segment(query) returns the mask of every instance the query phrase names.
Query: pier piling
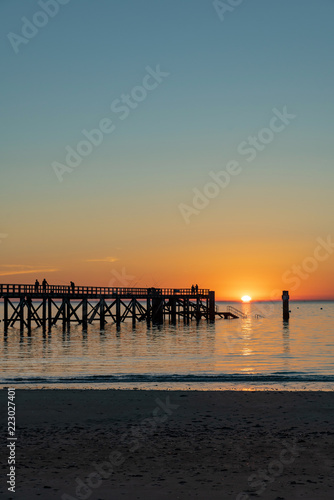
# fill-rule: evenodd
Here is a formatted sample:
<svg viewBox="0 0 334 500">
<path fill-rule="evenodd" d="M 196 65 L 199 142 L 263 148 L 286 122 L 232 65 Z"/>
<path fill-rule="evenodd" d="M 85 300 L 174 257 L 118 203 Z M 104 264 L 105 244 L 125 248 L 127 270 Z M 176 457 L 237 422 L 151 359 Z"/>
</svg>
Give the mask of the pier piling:
<svg viewBox="0 0 334 500">
<path fill-rule="evenodd" d="M 104 300 L 102 297 L 100 300 L 100 330 L 104 330 L 105 326 L 105 305 Z"/>
<path fill-rule="evenodd" d="M 87 330 L 88 324 L 88 314 L 87 316 L 88 309 L 87 298 L 83 298 L 82 303 L 82 324 L 83 330 Z"/>
<path fill-rule="evenodd" d="M 4 333 L 6 337 L 8 330 L 8 297 L 5 296 L 4 299 Z"/>
</svg>

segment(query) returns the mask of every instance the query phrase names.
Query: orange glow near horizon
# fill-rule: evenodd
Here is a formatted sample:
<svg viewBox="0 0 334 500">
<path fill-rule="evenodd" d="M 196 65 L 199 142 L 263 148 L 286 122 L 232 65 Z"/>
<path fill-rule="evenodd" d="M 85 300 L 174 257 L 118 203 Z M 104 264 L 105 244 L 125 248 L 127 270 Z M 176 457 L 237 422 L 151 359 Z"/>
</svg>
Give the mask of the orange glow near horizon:
<svg viewBox="0 0 334 500">
<path fill-rule="evenodd" d="M 28 235 L 23 223 L 14 233 L 7 229 L 8 237 L 1 242 L 0 283 L 34 283 L 36 277 L 40 282 L 45 277 L 50 284 L 68 284 L 73 280 L 76 285 L 134 287 L 160 287 L 183 288 L 198 284 L 199 288 L 208 288 L 216 291 L 216 300 L 237 301 L 247 292 L 253 301 L 266 300 L 281 300 L 282 290 L 289 290 L 292 300 L 334 299 L 334 254 L 325 259 L 325 249 L 320 252 L 321 260 L 314 265 L 315 270 L 311 272 L 312 264 L 309 258 L 317 246 L 317 237 L 306 240 L 298 235 L 287 245 L 282 233 L 264 238 L 253 228 L 253 234 L 244 226 L 234 234 L 231 227 L 221 233 L 216 231 L 216 226 L 206 226 L 205 214 L 186 229 L 178 219 L 168 218 L 166 214 L 152 214 L 148 224 L 144 228 L 134 219 L 133 224 L 129 218 L 127 228 L 111 225 L 118 220 L 111 218 L 110 225 L 114 231 L 106 231 L 104 216 L 99 221 L 87 212 L 72 228 L 62 225 L 63 219 L 56 220 L 52 236 L 46 239 L 42 228 L 47 224 L 47 214 L 40 225 L 30 226 Z M 89 238 L 85 228 L 87 223 L 90 229 Z"/>
<path fill-rule="evenodd" d="M 282 290 L 289 289 L 291 300 L 315 300 L 319 299 L 330 300 L 334 298 L 333 289 L 331 285 L 334 281 L 334 274 L 330 267 L 325 265 L 318 272 L 304 280 L 300 279 L 290 286 L 282 278 L 284 272 L 279 269 L 272 269 L 270 275 L 267 269 L 261 276 L 260 271 L 253 263 L 253 272 L 247 272 L 245 265 L 241 266 L 231 259 L 225 271 L 218 274 L 216 270 L 220 268 L 219 261 L 213 259 L 209 262 L 199 261 L 196 267 L 195 256 L 186 265 L 182 265 L 182 256 L 175 257 L 175 261 L 169 260 L 166 254 L 160 259 L 168 263 L 165 268 L 160 268 L 161 264 L 153 255 L 145 261 L 143 256 L 138 255 L 138 262 L 134 263 L 129 256 L 115 258 L 114 262 L 98 254 L 93 258 L 90 254 L 87 258 L 52 260 L 45 259 L 39 266 L 35 259 L 31 259 L 29 265 L 17 264 L 0 264 L 0 283 L 33 283 L 36 278 L 41 282 L 45 276 L 49 284 L 68 284 L 72 280 L 76 285 L 99 286 L 138 287 L 160 287 L 183 288 L 198 284 L 199 288 L 208 288 L 216 291 L 216 300 L 235 301 L 240 302 L 240 297 L 244 297 L 244 289 L 248 290 L 252 301 L 271 300 L 281 300 Z M 192 270 L 197 268 L 195 275 Z M 56 265 L 53 270 L 52 264 Z"/>
</svg>

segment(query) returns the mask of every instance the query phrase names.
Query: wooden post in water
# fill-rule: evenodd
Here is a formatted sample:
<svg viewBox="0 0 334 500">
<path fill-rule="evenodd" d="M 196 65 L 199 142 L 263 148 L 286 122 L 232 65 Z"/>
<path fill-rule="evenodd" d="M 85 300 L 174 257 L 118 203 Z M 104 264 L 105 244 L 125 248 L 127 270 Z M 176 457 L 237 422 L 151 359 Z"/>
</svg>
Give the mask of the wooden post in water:
<svg viewBox="0 0 334 500">
<path fill-rule="evenodd" d="M 146 321 L 147 319 L 147 326 L 150 327 L 151 319 L 151 301 L 149 296 L 147 296 L 146 306 L 147 312 Z"/>
<path fill-rule="evenodd" d="M 71 312 L 71 306 L 70 297 L 67 297 L 66 300 L 66 318 L 67 328 L 68 332 L 70 330 Z"/>
<path fill-rule="evenodd" d="M 119 295 L 117 295 L 116 300 L 116 325 L 118 329 L 120 327 L 121 319 L 121 306 L 120 299 Z"/>
<path fill-rule="evenodd" d="M 187 326 L 189 324 L 190 312 L 189 298 L 185 298 L 184 300 L 185 306 L 185 314 L 186 322 Z"/>
<path fill-rule="evenodd" d="M 101 298 L 100 301 L 100 330 L 104 330 L 105 324 L 105 303 L 104 298 Z"/>
<path fill-rule="evenodd" d="M 152 301 L 152 322 L 155 324 L 162 324 L 163 322 L 163 311 L 164 299 L 158 295 L 157 296 L 153 296 Z"/>
<path fill-rule="evenodd" d="M 87 298 L 84 297 L 82 300 L 82 326 L 84 331 L 86 331 L 88 326 L 87 315 L 88 306 L 87 305 Z"/>
<path fill-rule="evenodd" d="M 209 301 L 208 297 L 204 300 L 206 300 L 206 312 L 207 310 L 206 319 L 208 323 L 209 320 L 209 313 L 208 315 L 209 307 Z"/>
<path fill-rule="evenodd" d="M 289 311 L 289 292 L 287 291 L 283 291 L 282 299 L 283 301 L 283 321 L 289 321 L 290 314 Z"/>
<path fill-rule="evenodd" d="M 136 300 L 134 296 L 132 299 L 132 327 L 135 328 L 136 324 Z"/>
<path fill-rule="evenodd" d="M 7 336 L 8 330 L 8 297 L 5 296 L 4 299 L 4 335 Z"/>
<path fill-rule="evenodd" d="M 185 325 L 187 322 L 187 302 L 186 298 L 183 298 L 182 304 L 183 310 L 183 321 Z"/>
<path fill-rule="evenodd" d="M 48 331 L 50 334 L 52 327 L 52 300 L 50 296 L 48 299 Z"/>
<path fill-rule="evenodd" d="M 172 324 L 176 324 L 176 298 L 172 297 L 174 298 L 169 299 L 171 300 L 171 322 Z"/>
<path fill-rule="evenodd" d="M 210 323 L 215 322 L 215 292 L 213 291 L 209 291 L 209 321 L 212 322 Z"/>
<path fill-rule="evenodd" d="M 43 299 L 42 310 L 42 320 L 43 336 L 45 335 L 46 331 L 47 313 L 47 299 L 44 295 Z"/>
<path fill-rule="evenodd" d="M 201 304 L 201 301 L 199 297 L 197 297 L 196 306 L 196 321 L 199 322 L 201 318 L 201 312 L 200 308 Z"/>
<path fill-rule="evenodd" d="M 29 297 L 28 295 L 26 300 L 28 313 L 27 314 L 27 324 L 28 336 L 31 336 L 31 326 L 32 312 L 31 305 L 32 300 L 30 296 Z"/>
<path fill-rule="evenodd" d="M 23 335 L 24 331 L 24 308 L 25 300 L 23 296 L 20 300 L 20 307 L 19 305 L 20 311 L 20 335 Z"/>
<path fill-rule="evenodd" d="M 66 304 L 67 306 L 66 302 L 67 302 L 65 297 L 63 297 L 62 300 L 62 306 L 61 304 L 62 312 L 62 318 L 63 332 L 67 331 L 66 330 L 66 326 L 67 320 L 66 313 L 67 311 Z"/>
</svg>

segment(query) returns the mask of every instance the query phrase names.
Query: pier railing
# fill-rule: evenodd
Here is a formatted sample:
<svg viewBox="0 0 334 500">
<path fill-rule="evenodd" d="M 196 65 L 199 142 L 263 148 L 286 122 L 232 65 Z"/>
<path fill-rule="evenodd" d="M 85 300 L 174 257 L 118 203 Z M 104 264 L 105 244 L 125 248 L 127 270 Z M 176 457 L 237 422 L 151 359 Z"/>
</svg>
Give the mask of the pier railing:
<svg viewBox="0 0 334 500">
<path fill-rule="evenodd" d="M 248 316 L 240 310 L 232 306 L 227 306 L 227 311 L 233 314 L 234 314 L 240 318 L 247 319 Z"/>
<path fill-rule="evenodd" d="M 102 296 L 145 296 L 150 295 L 154 296 L 159 295 L 163 296 L 178 295 L 209 295 L 209 289 L 175 288 L 157 288 L 153 287 L 149 288 L 112 287 L 73 286 L 69 285 L 52 285 L 50 284 L 37 286 L 29 284 L 0 284 L 0 297 L 6 295 L 23 295 L 27 294 L 31 295 L 35 294 L 60 295 L 85 295 L 101 297 Z"/>
</svg>

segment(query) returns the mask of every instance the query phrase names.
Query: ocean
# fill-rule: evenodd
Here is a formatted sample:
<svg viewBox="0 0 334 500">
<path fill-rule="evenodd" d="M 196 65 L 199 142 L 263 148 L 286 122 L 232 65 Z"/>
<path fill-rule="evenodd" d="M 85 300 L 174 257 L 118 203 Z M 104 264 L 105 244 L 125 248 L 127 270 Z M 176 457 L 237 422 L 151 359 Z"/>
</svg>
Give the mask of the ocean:
<svg viewBox="0 0 334 500">
<path fill-rule="evenodd" d="M 22 337 L 18 329 L 10 328 L 6 339 L 3 334 L 3 323 L 0 323 L 0 386 L 22 388 L 76 388 L 89 389 L 122 388 L 145 389 L 249 390 L 334 390 L 334 301 L 295 301 L 290 303 L 291 317 L 288 323 L 282 321 L 282 303 L 256 302 L 248 304 L 217 302 L 218 311 L 226 311 L 228 304 L 237 307 L 247 317 L 231 320 L 217 319 L 216 324 L 190 322 L 189 326 L 180 322 L 173 326 L 166 321 L 164 325 L 148 327 L 144 321 L 133 330 L 131 323 L 123 323 L 119 332 L 114 324 L 108 324 L 103 332 L 99 330 L 98 323 L 90 325 L 85 333 L 80 325 L 71 324 L 70 331 L 65 332 L 58 326 L 44 336 L 41 328 L 35 328 L 29 338 L 26 331 Z M 3 318 L 2 305 L 0 303 L 0 313 Z"/>
</svg>

